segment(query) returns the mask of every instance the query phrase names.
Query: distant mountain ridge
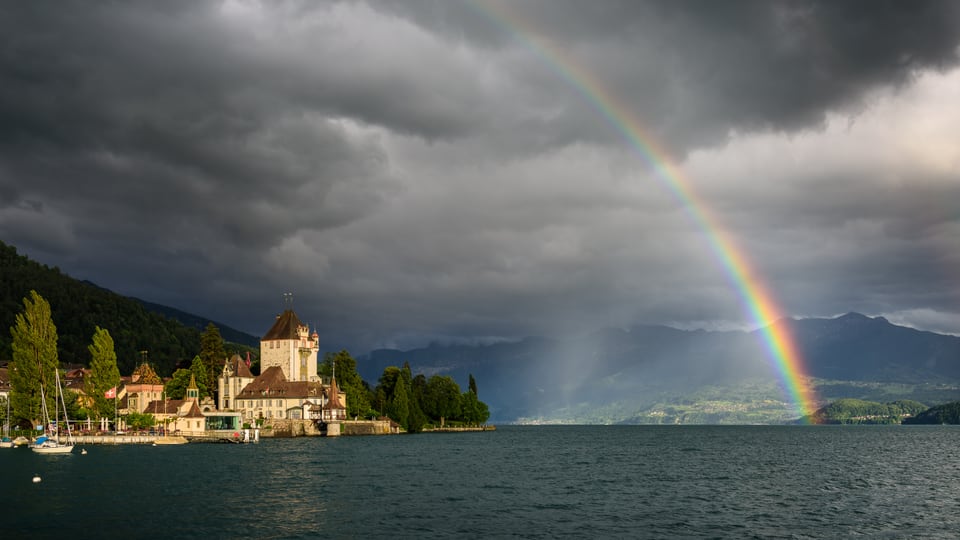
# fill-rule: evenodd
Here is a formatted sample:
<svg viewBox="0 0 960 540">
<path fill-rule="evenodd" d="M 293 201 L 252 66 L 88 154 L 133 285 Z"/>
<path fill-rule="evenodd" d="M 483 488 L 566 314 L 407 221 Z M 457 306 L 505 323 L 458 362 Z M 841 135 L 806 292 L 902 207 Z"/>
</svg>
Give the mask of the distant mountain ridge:
<svg viewBox="0 0 960 540">
<path fill-rule="evenodd" d="M 142 305 L 149 311 L 159 314 L 171 319 L 176 320 L 188 327 L 203 331 L 209 323 L 213 323 L 218 329 L 225 342 L 244 345 L 250 347 L 258 348 L 260 344 L 260 338 L 218 322 L 174 308 L 131 297 Z"/>
<path fill-rule="evenodd" d="M 895 325 L 882 317 L 871 318 L 858 313 L 849 313 L 834 319 L 803 319 L 787 321 L 807 366 L 810 375 L 827 379 L 863 380 L 866 375 L 877 381 L 908 383 L 960 380 L 960 337 L 941 334 Z"/>
<path fill-rule="evenodd" d="M 515 342 L 486 345 L 437 345 L 408 351 L 375 350 L 357 360 L 363 378 L 374 381 L 385 366 L 409 362 L 414 372 L 450 374 L 462 382 L 472 373 L 478 382 L 481 397 L 490 405 L 493 420 L 502 421 L 615 423 L 682 422 L 770 422 L 790 419 L 791 411 L 758 331 L 734 332 L 685 331 L 663 326 L 640 326 L 628 330 L 610 329 L 562 339 L 530 338 Z M 788 326 L 815 387 L 823 399 L 854 398 L 887 402 L 902 399 L 951 401 L 960 398 L 960 338 L 894 325 L 883 318 L 851 313 L 832 319 L 783 319 L 773 324 Z"/>
</svg>

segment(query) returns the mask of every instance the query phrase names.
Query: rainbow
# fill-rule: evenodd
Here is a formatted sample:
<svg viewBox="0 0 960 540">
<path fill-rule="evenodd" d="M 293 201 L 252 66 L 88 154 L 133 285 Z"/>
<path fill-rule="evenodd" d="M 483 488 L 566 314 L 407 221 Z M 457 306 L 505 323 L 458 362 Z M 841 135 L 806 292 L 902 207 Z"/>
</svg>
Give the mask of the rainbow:
<svg viewBox="0 0 960 540">
<path fill-rule="evenodd" d="M 783 315 L 769 289 L 751 265 L 747 256 L 710 212 L 706 203 L 699 198 L 681 171 L 676 167 L 668 154 L 643 128 L 627 107 L 590 72 L 537 32 L 532 25 L 497 2 L 475 2 L 471 4 L 477 12 L 522 42 L 562 79 L 573 88 L 620 133 L 653 169 L 657 178 L 677 197 L 692 220 L 706 235 L 710 248 L 746 305 L 751 320 L 760 328 L 768 355 L 781 379 L 784 388 L 798 415 L 802 418 L 815 411 L 816 398 L 808 383 L 802 359 L 786 324 L 775 324 Z"/>
</svg>

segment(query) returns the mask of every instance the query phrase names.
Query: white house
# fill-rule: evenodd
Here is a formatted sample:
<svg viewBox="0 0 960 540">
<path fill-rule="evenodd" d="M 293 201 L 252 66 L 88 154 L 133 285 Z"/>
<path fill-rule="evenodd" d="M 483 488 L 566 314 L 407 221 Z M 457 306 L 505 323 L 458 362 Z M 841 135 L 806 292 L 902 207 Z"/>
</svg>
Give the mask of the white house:
<svg viewBox="0 0 960 540">
<path fill-rule="evenodd" d="M 250 371 L 249 364 L 242 359 L 239 354 L 235 354 L 232 358 L 225 363 L 218 379 L 218 398 L 217 409 L 221 411 L 226 411 L 238 408 L 235 403 L 236 396 L 249 384 L 256 378 Z"/>
</svg>

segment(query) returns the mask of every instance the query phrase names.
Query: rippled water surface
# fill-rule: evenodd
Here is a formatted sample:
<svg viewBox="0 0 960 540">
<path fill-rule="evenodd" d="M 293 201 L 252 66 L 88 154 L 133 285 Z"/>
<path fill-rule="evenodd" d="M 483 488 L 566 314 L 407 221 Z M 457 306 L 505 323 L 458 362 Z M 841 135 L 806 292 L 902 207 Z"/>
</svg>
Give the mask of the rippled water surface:
<svg viewBox="0 0 960 540">
<path fill-rule="evenodd" d="M 5 538 L 60 536 L 162 538 L 207 537 L 305 538 L 318 537 L 466 537 L 807 538 L 954 538 L 960 531 L 960 428 L 953 426 L 651 426 L 617 427 L 581 426 L 522 427 L 502 426 L 497 432 L 379 437 L 268 439 L 257 445 L 194 444 L 182 446 L 88 446 L 88 455 L 41 456 L 24 449 L 0 449 L 0 530 Z M 35 473 L 44 479 L 39 485 L 31 482 Z"/>
</svg>

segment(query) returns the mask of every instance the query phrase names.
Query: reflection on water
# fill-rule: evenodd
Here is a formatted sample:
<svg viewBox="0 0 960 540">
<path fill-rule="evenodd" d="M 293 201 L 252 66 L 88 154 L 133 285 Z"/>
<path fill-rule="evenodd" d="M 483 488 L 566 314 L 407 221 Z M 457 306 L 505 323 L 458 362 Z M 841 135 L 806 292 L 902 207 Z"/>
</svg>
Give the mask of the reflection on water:
<svg viewBox="0 0 960 540">
<path fill-rule="evenodd" d="M 960 429 L 953 426 L 734 426 L 504 427 L 495 432 L 327 439 L 317 438 L 267 440 L 257 445 L 192 444 L 181 446 L 89 446 L 89 455 L 43 456 L 22 449 L 0 450 L 0 508 L 4 508 L 4 537 L 62 535 L 65 531 L 110 537 L 226 537 L 513 536 L 786 537 L 904 536 L 936 538 L 952 535 L 960 526 L 955 486 L 960 485 Z M 44 477 L 41 484 L 31 483 L 35 472 Z"/>
</svg>

